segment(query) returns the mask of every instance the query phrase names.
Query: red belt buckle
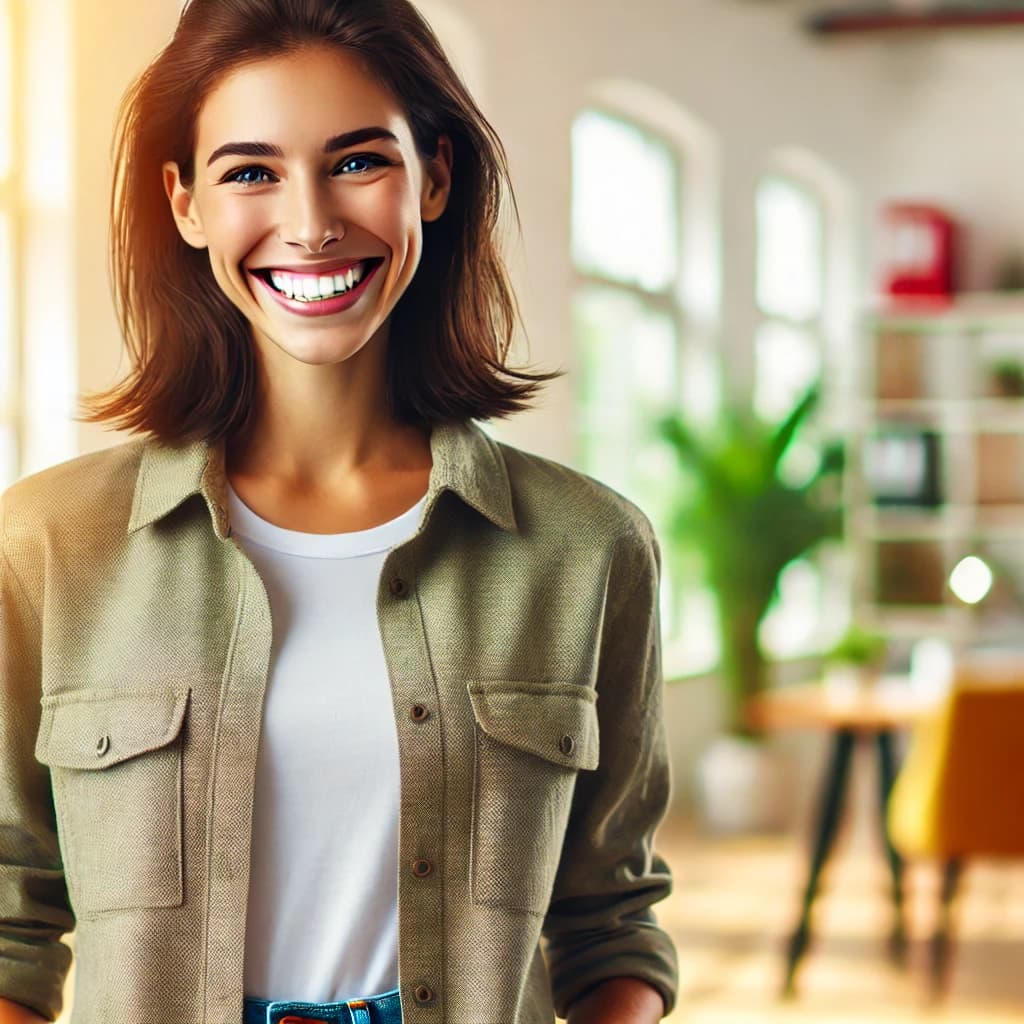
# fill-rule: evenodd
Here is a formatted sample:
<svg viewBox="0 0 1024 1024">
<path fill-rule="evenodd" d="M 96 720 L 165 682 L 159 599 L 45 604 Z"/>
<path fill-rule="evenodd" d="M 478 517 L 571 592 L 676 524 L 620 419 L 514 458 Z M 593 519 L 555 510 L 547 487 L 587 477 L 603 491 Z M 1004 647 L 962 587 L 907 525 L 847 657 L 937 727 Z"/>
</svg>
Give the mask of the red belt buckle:
<svg viewBox="0 0 1024 1024">
<path fill-rule="evenodd" d="M 282 1017 L 278 1024 L 328 1024 L 323 1018 L 310 1018 L 290 1015 L 283 1018 Z"/>
</svg>

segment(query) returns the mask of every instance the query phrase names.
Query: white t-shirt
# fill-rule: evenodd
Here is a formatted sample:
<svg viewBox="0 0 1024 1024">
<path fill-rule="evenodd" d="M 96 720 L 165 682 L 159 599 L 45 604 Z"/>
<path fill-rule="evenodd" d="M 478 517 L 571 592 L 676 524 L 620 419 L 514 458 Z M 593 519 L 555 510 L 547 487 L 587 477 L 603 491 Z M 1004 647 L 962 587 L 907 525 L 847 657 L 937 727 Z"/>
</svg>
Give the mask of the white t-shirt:
<svg viewBox="0 0 1024 1024">
<path fill-rule="evenodd" d="M 398 987 L 397 857 L 400 780 L 397 737 L 391 691 L 376 618 L 376 592 L 387 551 L 416 533 L 424 499 L 395 519 L 368 530 L 337 534 L 314 534 L 284 529 L 260 518 L 227 485 L 231 529 L 265 583 L 273 621 L 272 655 L 256 767 L 251 861 L 244 962 L 244 995 L 271 1000 L 336 1001 L 382 993 Z"/>
</svg>

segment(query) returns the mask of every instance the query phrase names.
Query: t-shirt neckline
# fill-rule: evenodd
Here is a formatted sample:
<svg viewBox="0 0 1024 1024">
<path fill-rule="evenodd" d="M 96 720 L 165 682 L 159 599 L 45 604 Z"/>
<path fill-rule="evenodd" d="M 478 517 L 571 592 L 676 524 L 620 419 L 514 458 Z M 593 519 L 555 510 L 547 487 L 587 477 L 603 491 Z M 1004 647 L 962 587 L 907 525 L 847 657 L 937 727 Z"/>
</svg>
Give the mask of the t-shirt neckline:
<svg viewBox="0 0 1024 1024">
<path fill-rule="evenodd" d="M 392 519 L 367 529 L 330 534 L 311 533 L 283 528 L 264 519 L 246 505 L 227 480 L 228 510 L 232 531 L 261 546 L 280 552 L 309 557 L 327 557 L 340 558 L 364 556 L 388 550 L 405 540 L 416 531 L 426 496 L 422 496 L 413 506 Z"/>
</svg>

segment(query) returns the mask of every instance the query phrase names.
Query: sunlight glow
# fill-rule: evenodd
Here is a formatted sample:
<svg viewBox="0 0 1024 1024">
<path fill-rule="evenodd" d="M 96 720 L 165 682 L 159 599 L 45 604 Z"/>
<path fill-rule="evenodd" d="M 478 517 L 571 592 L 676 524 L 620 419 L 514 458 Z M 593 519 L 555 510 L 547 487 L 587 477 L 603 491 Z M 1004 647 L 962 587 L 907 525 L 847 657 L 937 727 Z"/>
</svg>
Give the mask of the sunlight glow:
<svg viewBox="0 0 1024 1024">
<path fill-rule="evenodd" d="M 952 571 L 949 581 L 950 588 L 957 597 L 966 604 L 976 604 L 983 600 L 992 587 L 994 576 L 989 566 L 981 559 L 976 556 L 968 556 L 961 560 Z"/>
<path fill-rule="evenodd" d="M 10 174 L 12 166 L 13 132 L 13 58 L 11 17 L 9 4 L 0 2 L 0 181 Z"/>
</svg>

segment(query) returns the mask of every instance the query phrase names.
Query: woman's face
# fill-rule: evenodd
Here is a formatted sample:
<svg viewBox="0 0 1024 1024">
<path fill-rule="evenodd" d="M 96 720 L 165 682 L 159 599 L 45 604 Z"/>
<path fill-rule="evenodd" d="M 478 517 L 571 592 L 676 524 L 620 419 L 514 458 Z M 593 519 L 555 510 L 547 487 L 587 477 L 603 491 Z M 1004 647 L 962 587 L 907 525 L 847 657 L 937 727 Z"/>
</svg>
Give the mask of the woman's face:
<svg viewBox="0 0 1024 1024">
<path fill-rule="evenodd" d="M 258 344 L 268 341 L 305 364 L 334 363 L 351 357 L 382 329 L 416 271 L 422 253 L 422 223 L 441 216 L 450 190 L 451 148 L 443 136 L 436 159 L 424 160 L 418 155 L 407 120 L 396 99 L 367 75 L 353 57 L 336 49 L 309 48 L 290 54 L 237 67 L 209 93 L 198 115 L 193 189 L 184 189 L 175 162 L 164 163 L 164 185 L 181 235 L 191 246 L 208 249 L 213 274 L 222 291 L 250 322 Z"/>
</svg>

